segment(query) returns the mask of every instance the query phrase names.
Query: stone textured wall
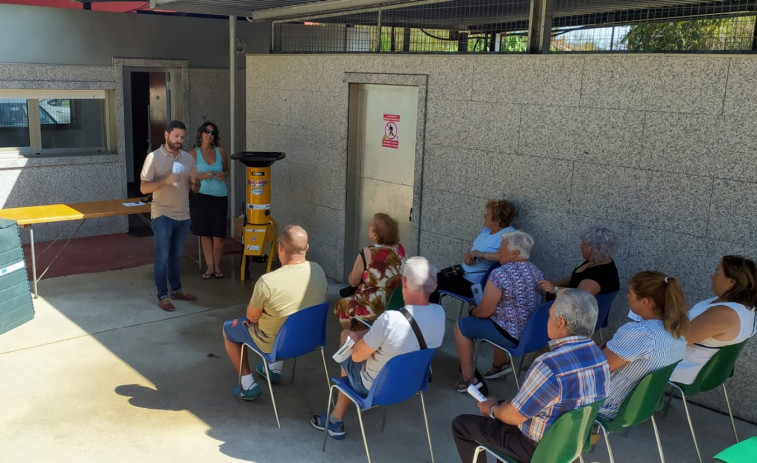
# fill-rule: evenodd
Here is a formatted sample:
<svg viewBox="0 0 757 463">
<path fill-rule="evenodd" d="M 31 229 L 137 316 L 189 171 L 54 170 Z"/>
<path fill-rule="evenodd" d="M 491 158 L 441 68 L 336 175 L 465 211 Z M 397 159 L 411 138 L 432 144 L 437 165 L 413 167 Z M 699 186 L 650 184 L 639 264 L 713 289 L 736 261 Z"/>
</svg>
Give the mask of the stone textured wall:
<svg viewBox="0 0 757 463">
<path fill-rule="evenodd" d="M 622 241 L 615 256 L 623 284 L 636 272 L 653 268 L 681 278 L 690 303 L 710 296 L 710 276 L 723 254 L 738 253 L 757 258 L 757 97 L 757 56 L 696 55 L 394 56 L 358 55 L 252 55 L 247 57 L 247 149 L 285 151 L 288 158 L 273 166 L 274 215 L 281 223 L 298 222 L 305 226 L 311 234 L 311 257 L 321 263 L 331 277 L 343 278 L 344 247 L 348 95 L 347 73 L 428 74 L 423 184 L 416 186 L 421 212 L 419 252 L 440 267 L 457 262 L 481 227 L 485 199 L 506 196 L 520 208 L 514 225 L 533 234 L 536 243 L 532 259 L 550 277 L 566 276 L 580 261 L 578 233 L 588 224 L 600 221 L 612 226 Z M 757 390 L 751 386 L 757 378 L 757 345 L 753 341 L 743 352 L 730 386 L 738 415 L 755 422 L 757 412 L 746 405 L 757 400 Z M 627 308 L 623 292 L 615 301 L 611 322 L 613 329 L 624 321 Z M 698 399 L 711 406 L 723 408 L 722 393 L 715 391 Z"/>
</svg>

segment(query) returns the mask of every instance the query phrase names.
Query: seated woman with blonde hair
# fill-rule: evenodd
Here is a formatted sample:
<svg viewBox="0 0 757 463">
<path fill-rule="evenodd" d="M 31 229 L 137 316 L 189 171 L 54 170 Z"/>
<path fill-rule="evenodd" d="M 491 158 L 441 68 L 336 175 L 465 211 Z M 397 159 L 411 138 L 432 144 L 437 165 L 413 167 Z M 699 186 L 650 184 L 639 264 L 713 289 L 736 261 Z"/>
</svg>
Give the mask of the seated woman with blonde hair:
<svg viewBox="0 0 757 463">
<path fill-rule="evenodd" d="M 743 342 L 755 334 L 756 327 L 755 310 L 757 303 L 757 266 L 754 261 L 742 256 L 727 255 L 722 258 L 720 264 L 711 278 L 714 297 L 701 301 L 693 306 L 687 315 L 691 320 L 691 328 L 686 340 L 688 344 L 685 358 L 674 371 L 670 381 L 691 385 L 702 367 L 720 348 Z"/>
<path fill-rule="evenodd" d="M 611 373 L 607 398 L 598 414 L 607 419 L 614 419 L 626 397 L 639 381 L 649 373 L 679 361 L 684 357 L 686 348 L 685 336 L 689 329 L 689 320 L 687 314 L 687 306 L 681 285 L 676 278 L 654 271 L 644 271 L 633 276 L 629 282 L 627 298 L 631 310 L 641 317 L 641 321 L 631 321 L 621 326 L 603 350 L 608 360 Z"/>
<path fill-rule="evenodd" d="M 374 243 L 362 249 L 356 259 L 352 270 L 348 278 L 350 285 L 357 286 L 355 293 L 338 301 L 335 311 L 343 328 L 356 330 L 365 329 L 364 325 L 351 323 L 353 317 L 368 322 L 373 322 L 383 312 L 387 301 L 393 290 L 401 286 L 402 282 L 402 266 L 405 255 L 405 250 L 399 242 L 399 229 L 397 221 L 387 214 L 383 213 L 375 213 L 369 225 L 369 239 Z"/>
</svg>

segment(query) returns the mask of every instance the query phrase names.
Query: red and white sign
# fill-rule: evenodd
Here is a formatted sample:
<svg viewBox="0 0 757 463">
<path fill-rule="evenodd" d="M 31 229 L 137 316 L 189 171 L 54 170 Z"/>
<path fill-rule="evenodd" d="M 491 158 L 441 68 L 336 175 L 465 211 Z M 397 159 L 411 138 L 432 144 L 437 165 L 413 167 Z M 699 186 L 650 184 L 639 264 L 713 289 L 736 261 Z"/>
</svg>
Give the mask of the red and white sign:
<svg viewBox="0 0 757 463">
<path fill-rule="evenodd" d="M 398 149 L 399 143 L 398 133 L 399 129 L 400 115 L 390 114 L 383 114 L 383 120 L 385 121 L 384 132 L 382 136 L 382 147 L 385 147 L 394 149 Z"/>
</svg>

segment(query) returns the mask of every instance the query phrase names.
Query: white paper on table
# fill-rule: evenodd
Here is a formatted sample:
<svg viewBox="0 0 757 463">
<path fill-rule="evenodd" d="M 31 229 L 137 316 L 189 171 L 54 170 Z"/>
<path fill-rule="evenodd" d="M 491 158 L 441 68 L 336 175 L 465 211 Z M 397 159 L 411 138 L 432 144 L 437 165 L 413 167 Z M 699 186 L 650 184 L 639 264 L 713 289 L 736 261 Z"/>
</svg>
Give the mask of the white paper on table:
<svg viewBox="0 0 757 463">
<path fill-rule="evenodd" d="M 337 351 L 332 357 L 337 363 L 341 363 L 345 360 L 351 355 L 352 349 L 355 343 L 351 337 L 347 337 L 344 343 Z"/>
<path fill-rule="evenodd" d="M 147 203 L 141 202 L 130 202 L 126 203 L 122 203 L 122 205 L 127 207 L 142 206 L 146 204 Z"/>
</svg>

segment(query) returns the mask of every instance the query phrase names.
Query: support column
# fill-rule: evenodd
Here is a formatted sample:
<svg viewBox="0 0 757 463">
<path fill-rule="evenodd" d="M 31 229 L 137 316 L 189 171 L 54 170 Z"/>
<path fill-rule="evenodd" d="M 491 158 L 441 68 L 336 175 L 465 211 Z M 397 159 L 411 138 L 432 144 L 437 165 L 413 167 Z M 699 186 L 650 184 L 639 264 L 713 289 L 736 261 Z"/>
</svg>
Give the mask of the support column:
<svg viewBox="0 0 757 463">
<path fill-rule="evenodd" d="M 550 51 L 552 18 L 553 14 L 553 0 L 531 0 L 528 40 L 528 52 L 532 54 L 548 53 Z"/>
</svg>

